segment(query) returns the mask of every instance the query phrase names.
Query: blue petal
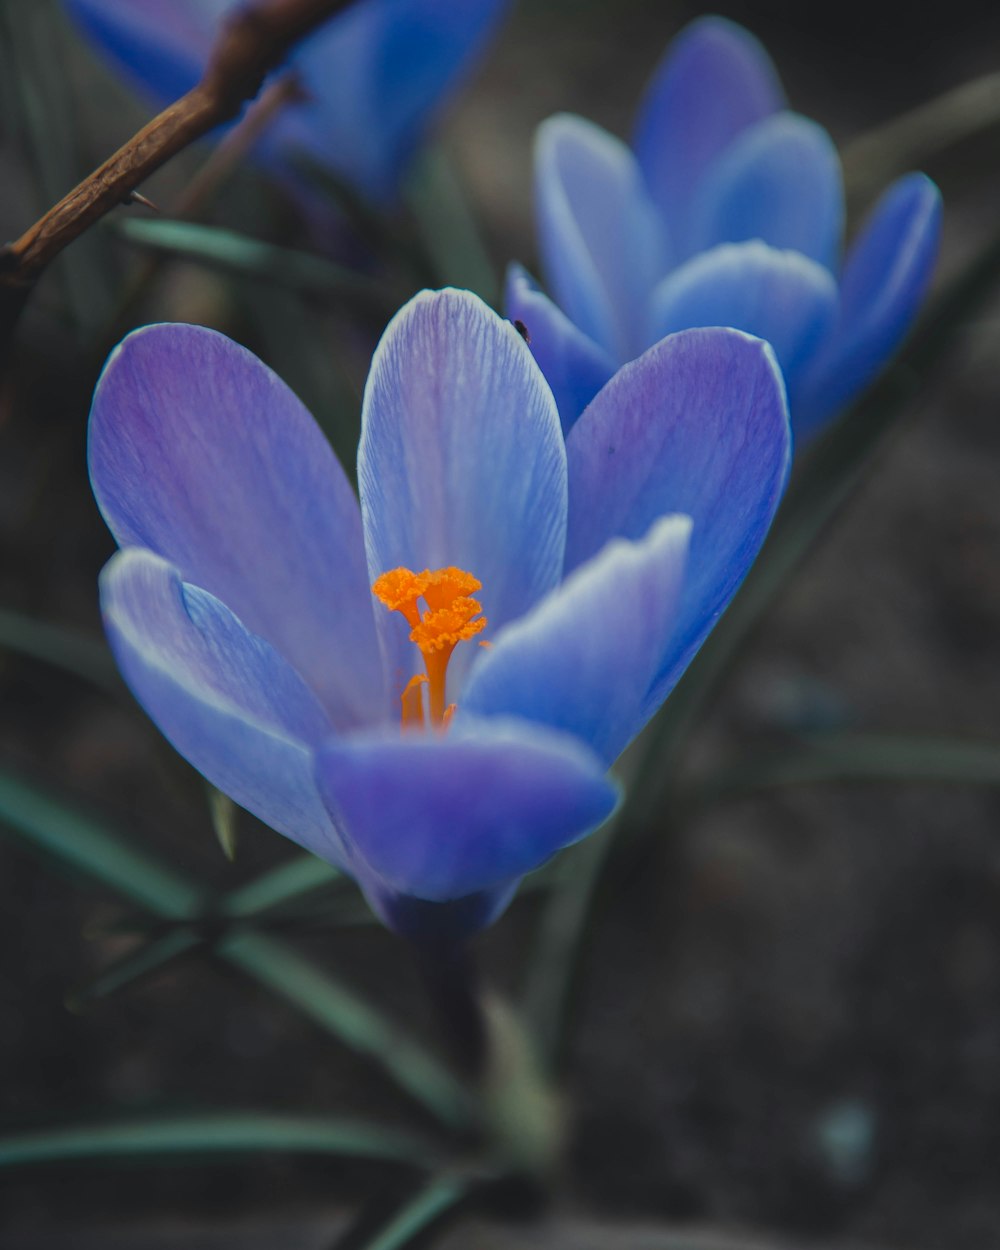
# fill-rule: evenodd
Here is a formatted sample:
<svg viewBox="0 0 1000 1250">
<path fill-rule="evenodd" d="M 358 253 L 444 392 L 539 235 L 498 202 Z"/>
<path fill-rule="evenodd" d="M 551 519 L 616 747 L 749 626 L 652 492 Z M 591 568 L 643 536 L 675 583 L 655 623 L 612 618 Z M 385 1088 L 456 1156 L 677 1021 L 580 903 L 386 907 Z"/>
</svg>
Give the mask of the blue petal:
<svg viewBox="0 0 1000 1250">
<path fill-rule="evenodd" d="M 539 245 L 547 282 L 561 308 L 582 331 L 618 361 L 630 360 L 641 348 L 645 302 L 651 288 L 666 269 L 667 256 L 662 224 L 646 190 L 643 177 L 633 154 L 621 141 L 584 119 L 566 114 L 549 118 L 537 131 L 535 150 L 535 182 Z"/>
<path fill-rule="evenodd" d="M 136 547 L 117 553 L 101 576 L 101 601 L 108 638 L 123 675 L 142 706 L 179 753 L 214 784 L 262 821 L 322 857 L 342 867 L 345 861 L 342 844 L 320 800 L 314 784 L 312 746 L 328 737 L 332 727 L 318 702 L 291 667 L 264 640 L 249 633 L 223 603 L 200 588 L 183 583 L 179 571 L 160 557 Z"/>
<path fill-rule="evenodd" d="M 372 908 L 386 926 L 401 936 L 422 941 L 460 941 L 489 926 L 501 915 L 516 894 L 519 880 L 444 902 L 434 902 L 399 893 L 362 874 L 358 882 Z"/>
<path fill-rule="evenodd" d="M 455 565 L 471 573 L 483 583 L 478 597 L 492 629 L 524 613 L 560 580 L 565 545 L 566 489 L 565 449 L 553 396 L 519 333 L 471 293 L 447 290 L 416 295 L 392 320 L 376 350 L 365 392 L 358 469 L 370 579 L 401 565 L 414 571 Z M 378 620 L 397 695 L 418 658 L 401 615 L 381 609 Z M 458 679 L 472 648 L 457 649 L 448 677 Z"/>
<path fill-rule="evenodd" d="M 567 540 L 567 569 L 572 569 L 598 552 L 611 537 L 639 540 L 659 517 L 676 512 L 693 520 L 691 549 L 676 628 L 649 697 L 648 715 L 679 676 L 742 581 L 763 540 L 785 486 L 790 460 L 790 437 L 783 382 L 770 346 L 735 330 L 712 328 L 683 331 L 665 339 L 614 376 L 577 422 L 566 441 L 570 478 L 570 513 Z"/>
<path fill-rule="evenodd" d="M 660 668 L 676 619 L 691 530 L 689 518 L 673 516 L 660 519 L 641 542 L 612 541 L 599 554 L 579 568 L 527 616 L 505 628 L 477 664 L 462 695 L 462 711 L 471 714 L 521 716 L 576 735 L 596 751 L 610 765 L 643 725 L 647 691 Z"/>
<path fill-rule="evenodd" d="M 341 467 L 309 413 L 287 387 L 251 353 L 214 331 L 187 325 L 154 325 L 133 332 L 112 354 L 97 386 L 90 420 L 89 451 L 91 479 L 101 509 L 119 545 L 144 546 L 176 564 L 184 580 L 197 584 L 224 601 L 245 625 L 277 648 L 319 695 L 336 726 L 356 724 L 382 711 L 383 687 L 357 503 Z"/>
<path fill-rule="evenodd" d="M 582 411 L 615 371 L 608 355 L 572 323 L 566 315 L 542 292 L 521 265 L 513 264 L 508 268 L 505 302 L 508 317 L 523 324 L 528 334 L 529 347 L 555 396 L 564 435 L 568 432 Z"/>
<path fill-rule="evenodd" d="M 400 733 L 398 729 L 369 730 L 331 741 L 317 753 L 317 783 L 334 821 L 384 888 L 432 902 L 456 899 L 506 884 L 534 868 L 602 822 L 615 807 L 617 792 L 599 759 L 574 738 L 524 721 L 457 718 L 447 733 Z"/>
<path fill-rule="evenodd" d="M 826 131 L 815 123 L 794 113 L 784 112 L 767 119 L 741 134 L 725 151 L 704 181 L 697 197 L 696 250 L 701 251 L 721 243 L 759 238 L 775 247 L 796 250 L 832 270 L 837 269 L 843 230 L 844 209 L 842 179 L 838 155 Z"/>
<path fill-rule="evenodd" d="M 635 130 L 635 149 L 655 202 L 663 213 L 681 255 L 689 255 L 691 200 L 707 170 L 733 139 L 745 129 L 784 107 L 783 91 L 774 66 L 760 43 L 741 26 L 714 15 L 691 22 L 672 42 L 644 95 Z"/>
<path fill-rule="evenodd" d="M 809 433 L 845 404 L 876 375 L 901 342 L 916 315 L 927 291 L 938 251 L 941 217 L 941 197 L 936 185 L 920 173 L 901 177 L 880 199 L 848 255 L 841 286 L 841 313 L 828 346 L 809 369 L 800 387 L 792 388 L 792 407 L 797 433 Z"/>
<path fill-rule="evenodd" d="M 797 252 L 776 250 L 759 241 L 721 245 L 691 259 L 665 278 L 653 294 L 650 309 L 651 327 L 650 342 L 682 329 L 699 326 L 731 326 L 771 342 L 787 382 L 810 357 L 828 333 L 836 315 L 838 296 L 836 283 L 829 270 Z"/>
<path fill-rule="evenodd" d="M 279 117 L 267 144 L 268 149 L 298 150 L 341 174 L 371 198 L 382 202 L 393 197 L 401 173 L 440 105 L 470 73 L 510 5 L 510 0 L 392 0 L 365 0 L 350 7 L 305 43 L 294 61 L 307 95 L 307 102 Z"/>
<path fill-rule="evenodd" d="M 210 48 L 224 13 L 234 5 L 232 0 L 102 0 L 63 0 L 67 8 L 84 32 L 147 99 L 162 105 L 175 100 L 195 86 L 203 73 Z"/>
</svg>

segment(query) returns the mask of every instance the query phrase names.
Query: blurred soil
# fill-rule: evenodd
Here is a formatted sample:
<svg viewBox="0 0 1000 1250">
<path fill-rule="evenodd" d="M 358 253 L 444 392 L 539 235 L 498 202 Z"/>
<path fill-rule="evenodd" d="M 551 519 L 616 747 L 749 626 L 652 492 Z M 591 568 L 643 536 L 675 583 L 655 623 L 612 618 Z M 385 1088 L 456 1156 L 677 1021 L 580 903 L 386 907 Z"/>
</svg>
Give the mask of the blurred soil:
<svg viewBox="0 0 1000 1250">
<path fill-rule="evenodd" d="M 983 1250 L 1000 1244 L 1000 793 L 983 788 L 873 785 L 805 788 L 719 805 L 679 828 L 668 810 L 629 872 L 611 879 L 602 898 L 570 1049 L 566 1091 L 572 1134 L 553 1223 L 457 1227 L 445 1246 L 736 1250 L 797 1245 Z M 977 319 L 779 602 L 690 744 L 690 765 L 706 770 L 807 732 L 910 730 L 997 738 L 1000 701 L 1000 302 Z M 65 997 L 129 947 L 115 899 L 56 872 L 20 844 L 0 840 L 0 1115 L 6 1128 L 116 1111 L 248 1106 L 355 1114 L 421 1127 L 423 1119 L 368 1065 L 210 957 L 196 956 L 74 1015 Z M 389 1201 L 401 1182 L 369 1165 L 344 1166 L 295 1158 L 218 1165 L 65 1167 L 0 1174 L 1 1250 L 260 1246 L 329 1247 L 359 1192 Z M 535 124 L 555 109 L 578 110 L 625 134 L 641 86 L 666 40 L 695 10 L 685 4 L 555 0 L 521 7 L 482 76 L 450 121 L 449 140 L 486 215 L 498 260 L 531 255 L 530 138 Z M 0 653 L 0 761 L 93 810 L 203 881 L 229 886 L 288 855 L 286 843 L 245 818 L 236 866 L 226 864 L 209 829 L 200 784 L 130 701 L 34 661 Z M 84 418 L 99 361 L 44 306 L 28 321 L 0 402 L 0 605 L 99 635 L 94 577 L 111 548 L 84 477 Z M 781 67 L 793 103 L 846 140 L 974 74 L 996 68 L 1000 14 L 966 0 L 926 16 L 850 0 L 834 8 L 748 1 L 725 9 L 765 39 Z M 308 934 L 300 945 L 359 989 L 375 985 L 387 1011 L 429 1034 L 414 969 L 389 934 L 365 927 Z M 1000 173 L 995 134 L 930 163 L 948 199 L 945 273 L 995 232 Z M 515 992 L 538 904 L 526 898 L 478 946 L 490 978 Z M 31 214 L 24 168 L 6 150 L 0 228 L 13 235 Z M 128 112 L 110 122 L 108 147 L 128 133 Z M 97 99 L 119 100 L 100 78 Z"/>
</svg>

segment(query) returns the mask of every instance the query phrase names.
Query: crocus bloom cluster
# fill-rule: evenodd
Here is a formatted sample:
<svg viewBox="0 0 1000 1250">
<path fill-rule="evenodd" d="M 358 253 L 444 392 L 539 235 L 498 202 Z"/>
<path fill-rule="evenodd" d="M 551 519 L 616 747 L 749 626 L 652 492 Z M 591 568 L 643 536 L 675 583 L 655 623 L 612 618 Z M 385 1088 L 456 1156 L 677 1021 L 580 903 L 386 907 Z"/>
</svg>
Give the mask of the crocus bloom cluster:
<svg viewBox="0 0 1000 1250">
<path fill-rule="evenodd" d="M 676 40 L 656 72 L 640 109 L 632 149 L 595 125 L 571 114 L 552 117 L 538 131 L 535 160 L 538 241 L 545 275 L 556 302 L 549 300 L 519 266 L 508 277 L 507 312 L 529 328 L 534 352 L 556 394 L 567 429 L 615 369 L 673 331 L 692 326 L 723 325 L 739 327 L 772 343 L 786 380 L 796 436 L 812 433 L 874 377 L 901 341 L 925 293 L 938 248 L 940 195 L 926 176 L 911 173 L 892 184 L 876 205 L 841 265 L 844 201 L 840 163 L 828 134 L 815 123 L 787 109 L 774 67 L 760 44 L 742 28 L 718 17 L 695 21 Z"/>
<path fill-rule="evenodd" d="M 737 331 L 704 328 L 669 337 L 612 378 L 564 440 L 552 392 L 519 333 L 468 292 L 445 291 L 415 296 L 390 322 L 374 357 L 364 397 L 358 468 L 360 504 L 317 425 L 292 393 L 254 356 L 217 332 L 186 325 L 154 325 L 133 332 L 112 354 L 97 387 L 90 421 L 89 460 L 95 495 L 120 548 L 101 575 L 101 598 L 109 639 L 126 681 L 172 744 L 213 783 L 272 827 L 353 875 L 385 922 L 403 932 L 458 934 L 486 924 L 506 904 L 519 878 L 608 817 L 618 797 L 606 769 L 662 702 L 736 590 L 765 536 L 788 475 L 790 435 L 781 376 L 768 345 Z"/>
<path fill-rule="evenodd" d="M 254 153 L 259 161 L 297 185 L 300 175 L 295 163 L 305 159 L 332 170 L 371 199 L 383 202 L 393 198 L 400 176 L 436 110 L 457 87 L 494 32 L 511 0 L 359 0 L 296 48 L 287 65 L 296 72 L 301 98 L 283 107 L 264 132 Z M 154 102 L 163 106 L 192 88 L 200 78 L 221 24 L 243 0 L 64 0 L 83 30 L 127 77 Z"/>
</svg>

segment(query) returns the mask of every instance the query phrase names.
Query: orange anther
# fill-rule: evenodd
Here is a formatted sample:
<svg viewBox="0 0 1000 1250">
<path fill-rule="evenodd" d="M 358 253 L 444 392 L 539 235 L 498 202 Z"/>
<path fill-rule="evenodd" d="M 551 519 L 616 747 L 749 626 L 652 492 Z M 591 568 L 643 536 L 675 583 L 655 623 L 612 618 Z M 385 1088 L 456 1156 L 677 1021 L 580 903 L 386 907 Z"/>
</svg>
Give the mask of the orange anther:
<svg viewBox="0 0 1000 1250">
<path fill-rule="evenodd" d="M 446 671 L 453 649 L 459 642 L 473 638 L 486 627 L 487 621 L 482 615 L 482 605 L 470 595 L 481 588 L 481 583 L 473 575 L 455 567 L 446 567 L 417 574 L 405 568 L 393 569 L 381 575 L 372 586 L 373 593 L 390 610 L 399 611 L 411 626 L 410 640 L 418 646 L 424 659 L 426 676 L 412 678 L 402 693 L 402 721 L 405 726 L 424 725 L 421 684 L 427 681 L 430 722 L 444 727 L 451 718 L 446 702 Z M 421 613 L 417 603 L 422 597 L 428 609 Z"/>
</svg>

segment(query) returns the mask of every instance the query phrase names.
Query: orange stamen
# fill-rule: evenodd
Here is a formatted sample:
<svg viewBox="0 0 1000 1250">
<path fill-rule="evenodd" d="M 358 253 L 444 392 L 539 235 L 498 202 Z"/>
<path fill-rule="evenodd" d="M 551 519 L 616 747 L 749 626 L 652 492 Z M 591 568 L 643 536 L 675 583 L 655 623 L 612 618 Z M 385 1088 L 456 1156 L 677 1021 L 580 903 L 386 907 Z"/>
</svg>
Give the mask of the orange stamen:
<svg viewBox="0 0 1000 1250">
<path fill-rule="evenodd" d="M 481 583 L 472 575 L 453 566 L 417 574 L 405 568 L 393 569 L 381 575 L 372 585 L 373 594 L 390 610 L 399 611 L 411 626 L 410 640 L 418 646 L 424 659 L 426 675 L 411 679 L 402 695 L 402 722 L 405 727 L 423 726 L 422 683 L 427 682 L 429 718 L 433 724 L 445 727 L 450 720 L 454 705 L 446 705 L 446 672 L 451 655 L 458 642 L 473 638 L 486 627 L 487 621 L 482 615 L 482 605 L 470 595 L 481 588 Z M 417 603 L 422 597 L 428 609 L 421 614 Z"/>
</svg>

